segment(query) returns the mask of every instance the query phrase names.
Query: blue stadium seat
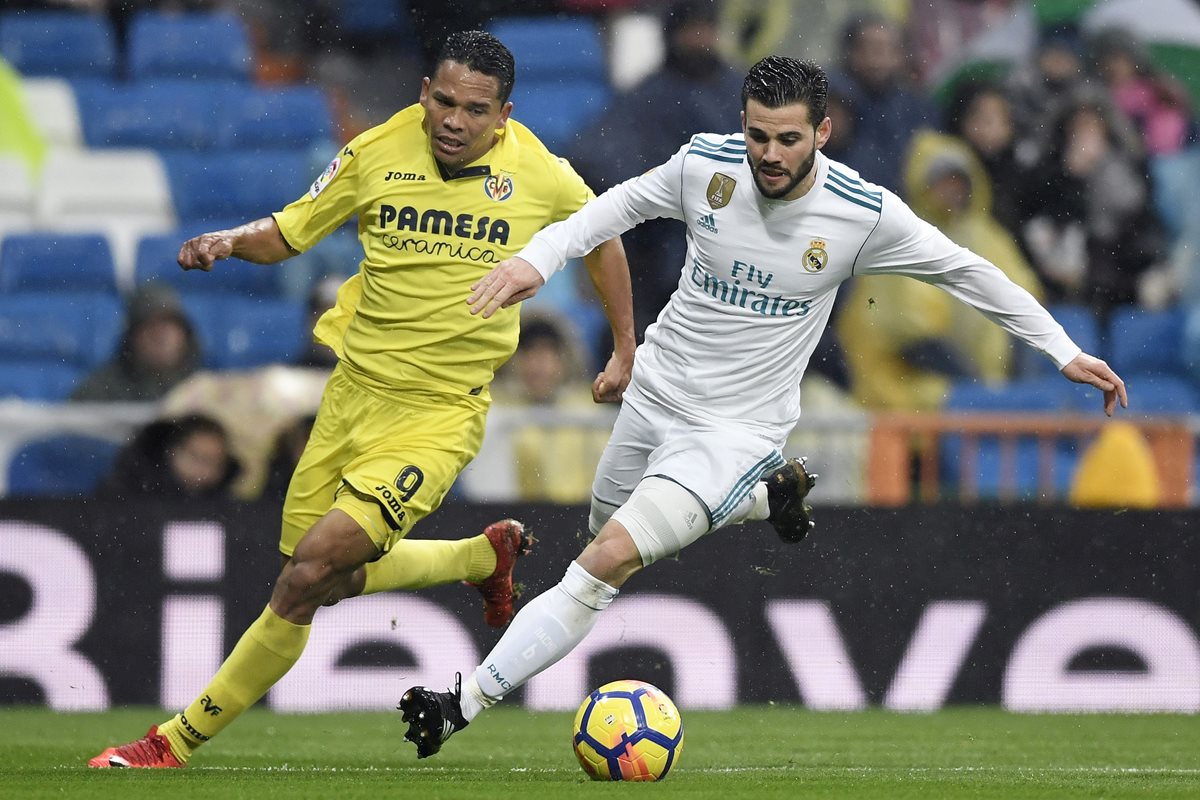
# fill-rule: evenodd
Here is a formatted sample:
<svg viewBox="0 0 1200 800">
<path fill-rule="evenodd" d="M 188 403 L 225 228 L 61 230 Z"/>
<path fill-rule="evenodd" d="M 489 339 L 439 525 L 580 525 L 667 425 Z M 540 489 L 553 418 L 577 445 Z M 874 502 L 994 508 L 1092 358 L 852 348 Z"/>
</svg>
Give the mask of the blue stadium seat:
<svg viewBox="0 0 1200 800">
<path fill-rule="evenodd" d="M 119 448 L 115 443 L 94 437 L 78 435 L 61 435 L 28 442 L 18 449 L 9 463 L 8 474 L 8 492 L 20 496 L 72 496 L 92 493 L 112 468 Z"/>
<path fill-rule="evenodd" d="M 275 296 L 279 294 L 278 270 L 282 268 L 275 265 L 258 265 L 236 260 L 223 261 L 215 265 L 210 273 L 197 270 L 184 271 L 178 264 L 177 256 L 182 244 L 190 234 L 168 234 L 143 237 L 138 244 L 135 272 L 135 285 L 155 280 L 170 285 L 185 296 L 197 294 Z"/>
<path fill-rule="evenodd" d="M 336 17 L 339 29 L 344 33 L 352 37 L 375 40 L 386 38 L 393 41 L 397 36 L 410 36 L 413 32 L 409 23 L 409 14 L 408 3 L 403 0 L 343 0 L 336 4 Z"/>
<path fill-rule="evenodd" d="M 1133 306 L 1123 306 L 1113 310 L 1110 315 L 1108 332 L 1109 352 L 1108 363 L 1126 380 L 1135 375 L 1166 375 L 1185 376 L 1189 370 L 1183 359 L 1183 335 L 1186 318 L 1185 309 L 1178 307 L 1157 311 L 1152 311 Z"/>
<path fill-rule="evenodd" d="M 52 361 L 14 361 L 0 360 L 0 398 L 18 398 L 30 402 L 58 403 L 66 400 L 84 375 L 84 370 L 76 366 Z"/>
<path fill-rule="evenodd" d="M 112 77 L 116 63 L 116 49 L 115 36 L 106 15 L 61 11 L 7 11 L 0 15 L 0 56 L 24 76 L 93 77 Z"/>
<path fill-rule="evenodd" d="M 1149 415 L 1180 415 L 1200 413 L 1200 392 L 1190 380 L 1174 375 L 1121 375 L 1126 381 L 1130 399 L 1130 412 Z"/>
<path fill-rule="evenodd" d="M 301 87 L 275 89 L 257 89 L 245 91 L 231 101 L 229 106 L 230 122 L 229 146 L 238 149 L 305 147 L 316 144 L 325 145 L 330 141 L 333 125 L 329 104 L 323 92 L 316 87 Z"/>
<path fill-rule="evenodd" d="M 114 353 L 122 331 L 123 311 L 120 301 L 112 295 L 93 293 L 30 293 L 0 296 L 0 360 L 44 361 L 91 368 L 106 360 Z"/>
<path fill-rule="evenodd" d="M 168 152 L 163 154 L 177 214 L 182 225 L 199 225 L 215 220 L 237 219 L 244 221 L 263 217 L 303 195 L 315 178 L 307 153 L 296 150 L 273 151 L 194 153 Z"/>
<path fill-rule="evenodd" d="M 542 80 L 554 77 L 571 77 L 605 81 L 607 76 L 603 41 L 598 26 L 592 18 L 584 16 L 565 16 L 556 18 L 536 17 L 510 17 L 499 19 L 491 25 L 490 31 L 505 44 L 515 56 L 518 83 L 527 78 Z"/>
<path fill-rule="evenodd" d="M 944 409 L 949 412 L 1018 413 L 1060 413 L 1073 411 L 1083 397 L 1069 381 L 1057 375 L 1014 381 L 1002 387 L 990 387 L 974 382 L 959 382 L 952 387 Z M 985 499 L 994 499 L 1000 496 L 1003 449 L 998 437 L 980 437 L 975 455 L 975 474 L 978 497 Z M 1034 438 L 1017 439 L 1015 456 L 1016 472 L 1014 489 L 1020 498 L 1031 499 L 1038 493 L 1040 455 L 1038 444 Z M 1063 439 L 1054 446 L 1052 472 L 1055 490 L 1061 494 L 1067 492 L 1078 458 L 1078 448 L 1073 439 Z M 957 485 L 964 443 L 959 435 L 943 436 L 939 457 L 943 481 L 949 485 Z M 1099 409 L 1099 398 L 1092 398 Z"/>
<path fill-rule="evenodd" d="M 608 79 L 603 42 L 597 25 L 591 18 L 578 16 L 553 19 L 516 17 L 499 20 L 491 26 L 491 31 L 513 52 L 517 69 L 516 82 L 513 93 L 514 118 L 529 127 L 552 150 L 561 149 L 608 105 L 613 92 Z"/>
<path fill-rule="evenodd" d="M 207 80 L 164 80 L 137 84 L 110 84 L 92 81 L 76 83 L 76 89 L 85 143 L 92 147 L 148 147 L 158 149 L 207 149 L 226 146 L 229 138 L 229 110 L 245 87 L 231 81 Z"/>
<path fill-rule="evenodd" d="M 1104 348 L 1100 323 L 1094 311 L 1086 306 L 1066 303 L 1047 306 L 1048 310 L 1063 327 L 1066 332 L 1085 352 L 1098 357 L 1104 358 Z M 1060 373 L 1046 356 L 1019 342 L 1014 344 L 1019 350 L 1020 374 L 1024 377 L 1035 377 L 1056 376 Z"/>
<path fill-rule="evenodd" d="M 181 14 L 147 11 L 135 15 L 128 34 L 128 71 L 130 79 L 136 81 L 158 78 L 210 78 L 248 80 L 253 67 L 251 47 L 247 30 L 241 19 L 232 13 L 189 13 Z"/>
<path fill-rule="evenodd" d="M 205 356 L 205 366 L 214 369 L 235 369 L 255 367 L 276 363 L 293 363 L 301 354 L 308 341 L 306 311 L 299 302 L 282 299 L 257 299 L 210 296 L 190 296 L 184 298 L 185 311 L 196 327 Z"/>
<path fill-rule="evenodd" d="M 542 81 L 520 80 L 512 93 L 513 118 L 530 129 L 552 152 L 559 153 L 566 149 L 588 124 L 600 116 L 611 100 L 612 93 L 607 84 L 584 80 Z"/>
<path fill-rule="evenodd" d="M 0 293 L 11 294 L 26 292 L 93 292 L 114 295 L 118 293 L 113 259 L 107 237 L 95 234 L 40 233 L 14 233 L 6 236 L 0 244 Z"/>
</svg>

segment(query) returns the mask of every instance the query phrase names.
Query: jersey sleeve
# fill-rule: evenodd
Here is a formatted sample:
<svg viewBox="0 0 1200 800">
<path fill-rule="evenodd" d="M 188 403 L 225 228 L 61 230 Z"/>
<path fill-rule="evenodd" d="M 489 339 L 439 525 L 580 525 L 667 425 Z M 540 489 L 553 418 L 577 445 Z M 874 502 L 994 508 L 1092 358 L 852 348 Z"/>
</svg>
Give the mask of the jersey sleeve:
<svg viewBox="0 0 1200 800">
<path fill-rule="evenodd" d="M 686 145 L 666 163 L 613 187 L 563 220 L 550 225 L 538 233 L 517 255 L 532 264 L 546 280 L 569 260 L 587 254 L 600 244 L 621 234 L 647 219 L 664 217 L 682 220 L 681 193 L 683 165 Z"/>
<path fill-rule="evenodd" d="M 551 214 L 551 222 L 558 222 L 563 220 L 595 198 L 595 195 L 566 159 L 557 158 L 557 164 L 560 172 L 557 192 L 554 205 Z"/>
<path fill-rule="evenodd" d="M 973 307 L 1011 334 L 1048 356 L 1060 369 L 1082 352 L 1050 314 L 1029 292 L 1012 281 L 996 266 L 969 250 L 954 243 L 936 227 L 921 219 L 896 195 L 885 189 L 881 213 L 877 225 L 869 235 L 855 264 L 856 274 L 895 274 L 906 275 L 939 287 L 957 299 Z"/>
<path fill-rule="evenodd" d="M 345 147 L 330 163 L 305 194 L 273 215 L 286 242 L 296 251 L 305 252 L 357 212 L 359 177 L 356 155 L 358 144 L 356 139 Z"/>
</svg>

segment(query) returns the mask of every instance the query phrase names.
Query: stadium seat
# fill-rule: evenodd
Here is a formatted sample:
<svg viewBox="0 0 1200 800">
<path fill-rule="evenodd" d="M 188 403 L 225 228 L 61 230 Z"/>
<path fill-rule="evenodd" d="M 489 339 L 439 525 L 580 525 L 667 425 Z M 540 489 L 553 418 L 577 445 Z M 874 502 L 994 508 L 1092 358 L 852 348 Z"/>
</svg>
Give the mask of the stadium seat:
<svg viewBox="0 0 1200 800">
<path fill-rule="evenodd" d="M 306 147 L 312 145 L 326 145 L 330 142 L 333 126 L 329 105 L 322 91 L 316 88 L 303 86 L 278 89 L 257 89 L 244 91 L 230 102 L 230 136 L 228 145 L 236 149 L 242 149 Z"/>
<path fill-rule="evenodd" d="M 211 78 L 249 80 L 253 64 L 248 33 L 242 19 L 231 13 L 172 13 L 148 11 L 135 15 L 128 34 L 128 70 L 130 81 L 166 78 Z"/>
<path fill-rule="evenodd" d="M 300 355 L 308 340 L 306 330 L 307 320 L 305 310 L 300 303 L 281 299 L 253 299 L 197 295 L 184 297 L 184 310 L 195 325 L 203 349 L 205 366 L 212 369 L 236 369 L 256 367 L 276 363 L 293 363 Z"/>
<path fill-rule="evenodd" d="M 1048 306 L 1048 309 L 1057 322 L 1061 324 L 1066 332 L 1085 352 L 1098 357 L 1104 358 L 1104 348 L 1100 323 L 1094 311 L 1083 305 L 1062 303 Z M 1059 372 L 1052 361 L 1044 355 L 1019 342 L 1014 342 L 1017 349 L 1021 376 L 1027 378 L 1058 376 Z"/>
<path fill-rule="evenodd" d="M 526 78 L 541 80 L 557 77 L 569 77 L 605 80 L 606 72 L 604 44 L 597 25 L 592 18 L 584 16 L 565 16 L 556 18 L 538 17 L 510 17 L 497 20 L 491 27 L 491 32 L 509 48 L 515 58 L 518 84 Z"/>
<path fill-rule="evenodd" d="M 82 131 L 75 91 L 67 80 L 59 78 L 43 77 L 39 78 L 25 78 L 22 82 L 22 90 L 28 112 L 39 132 L 51 148 L 65 148 L 74 149 L 82 146 Z"/>
<path fill-rule="evenodd" d="M 1200 392 L 1190 380 L 1176 375 L 1131 374 L 1122 376 L 1126 381 L 1131 403 L 1130 412 L 1149 415 L 1183 415 L 1200 413 Z"/>
<path fill-rule="evenodd" d="M 513 92 L 514 118 L 532 129 L 551 150 L 561 149 L 607 106 L 612 94 L 607 75 L 603 43 L 595 22 L 589 17 L 552 18 L 503 18 L 492 25 L 491 30 L 513 52 L 517 67 L 516 85 Z"/>
<path fill-rule="evenodd" d="M 1108 363 L 1126 380 L 1136 375 L 1164 375 L 1185 376 L 1188 370 L 1183 361 L 1183 336 L 1186 313 L 1181 307 L 1153 311 L 1134 306 L 1125 306 L 1114 309 L 1110 314 L 1108 333 L 1109 351 Z"/>
<path fill-rule="evenodd" d="M 111 470 L 119 449 L 119 444 L 94 437 L 78 435 L 60 435 L 27 442 L 17 450 L 8 465 L 8 490 L 10 495 L 23 496 L 67 496 L 91 494 Z"/>
<path fill-rule="evenodd" d="M 165 153 L 163 157 L 180 218 L 185 225 L 195 225 L 209 220 L 235 218 L 243 221 L 259 218 L 279 209 L 304 194 L 315 177 L 307 153 L 295 150 L 207 153 Z"/>
<path fill-rule="evenodd" d="M 258 265 L 238 260 L 225 261 L 215 265 L 211 272 L 196 270 L 185 271 L 177 264 L 177 256 L 183 242 L 193 234 L 176 233 L 146 237 L 139 241 L 135 271 L 135 285 L 155 280 L 172 286 L 182 295 L 245 295 L 271 297 L 279 295 L 278 271 L 283 268 L 273 265 Z"/>
<path fill-rule="evenodd" d="M 83 369 L 73 365 L 50 361 L 14 361 L 0 360 L 0 400 L 14 398 L 30 402 L 55 403 L 66 401 L 85 373 Z"/>
<path fill-rule="evenodd" d="M 229 110 L 246 89 L 231 81 L 196 80 L 190 81 L 162 80 L 135 84 L 107 84 L 96 82 L 78 85 L 77 94 L 85 141 L 89 147 L 147 147 L 157 149 L 209 149 L 226 145 L 229 135 Z"/>
<path fill-rule="evenodd" d="M 24 76 L 95 77 L 111 77 L 114 72 L 117 51 L 114 33 L 107 17 L 101 14 L 77 13 L 65 11 L 6 11 L 0 15 L 0 56 Z"/>
<path fill-rule="evenodd" d="M 132 284 L 137 241 L 144 235 L 169 231 L 177 228 L 169 183 L 160 158 L 154 152 L 143 150 L 83 151 L 53 152 L 44 165 L 37 205 L 36 219 L 39 226 L 48 230 L 101 232 L 108 236 L 117 270 L 118 285 L 124 288 Z"/>
<path fill-rule="evenodd" d="M 956 383 L 951 389 L 944 408 L 948 412 L 975 412 L 1002 415 L 1013 413 L 1061 413 L 1074 411 L 1081 397 L 1070 382 L 1058 375 L 1014 381 L 1002 387 L 991 387 L 969 381 Z M 985 499 L 999 498 L 1002 484 L 1001 475 L 1004 464 L 1003 449 L 998 437 L 980 437 L 975 454 L 975 478 L 978 497 Z M 1020 499 L 1032 499 L 1038 492 L 1040 455 L 1037 441 L 1031 437 L 1018 439 L 1015 454 L 1016 471 L 1014 489 Z M 1067 492 L 1078 458 L 1077 445 L 1073 440 L 1063 439 L 1055 444 L 1052 466 L 1055 490 L 1060 494 Z M 948 485 L 957 485 L 964 442 L 959 435 L 943 436 L 939 455 L 943 480 Z"/>
<path fill-rule="evenodd" d="M 10 231 L 26 230 L 32 226 L 33 222 L 34 185 L 25 162 L 13 157 L 0 157 L 0 235 Z"/>
<path fill-rule="evenodd" d="M 84 368 L 92 368 L 109 358 L 115 350 L 122 331 L 123 309 L 119 300 L 110 294 L 29 292 L 17 295 L 0 295 L 0 360 L 58 363 Z"/>
<path fill-rule="evenodd" d="M 9 235 L 0 245 L 0 293 L 11 294 L 27 292 L 91 292 L 114 295 L 118 294 L 115 272 L 108 241 L 105 237 L 95 234 L 26 233 Z"/>
<path fill-rule="evenodd" d="M 404 0 L 344 0 L 336 5 L 336 17 L 339 29 L 344 34 L 350 37 L 366 39 L 374 41 L 384 38 L 392 40 L 399 36 L 411 35 L 408 5 Z"/>
<path fill-rule="evenodd" d="M 572 80 L 555 81 L 525 80 L 518 83 L 512 94 L 513 118 L 530 128 L 541 141 L 553 152 L 560 152 L 567 148 L 592 120 L 597 119 L 610 102 L 611 92 L 607 85 L 592 81 Z"/>
</svg>

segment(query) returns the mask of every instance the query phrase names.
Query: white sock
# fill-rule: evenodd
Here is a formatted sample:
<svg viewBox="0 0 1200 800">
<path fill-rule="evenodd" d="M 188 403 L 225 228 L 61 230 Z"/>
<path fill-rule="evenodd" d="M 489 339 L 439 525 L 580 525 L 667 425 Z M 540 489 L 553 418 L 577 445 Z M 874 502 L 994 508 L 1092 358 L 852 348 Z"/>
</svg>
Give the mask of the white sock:
<svg viewBox="0 0 1200 800">
<path fill-rule="evenodd" d="M 465 719 L 469 722 L 483 710 L 497 703 L 500 698 L 491 698 L 484 694 L 473 672 L 468 675 L 462 686 L 462 691 L 460 699 L 460 708 Z"/>
<path fill-rule="evenodd" d="M 760 481 L 756 483 L 747 497 L 743 499 L 729 516 L 725 524 L 740 524 L 749 520 L 766 520 L 769 515 L 769 508 L 766 483 Z"/>
<path fill-rule="evenodd" d="M 469 721 L 481 711 L 561 659 L 581 641 L 594 626 L 600 614 L 618 594 L 617 590 L 592 576 L 576 562 L 572 562 L 560 583 L 535 598 L 519 611 L 500 640 L 476 669 L 473 678 L 464 685 L 462 709 L 464 717 Z"/>
</svg>

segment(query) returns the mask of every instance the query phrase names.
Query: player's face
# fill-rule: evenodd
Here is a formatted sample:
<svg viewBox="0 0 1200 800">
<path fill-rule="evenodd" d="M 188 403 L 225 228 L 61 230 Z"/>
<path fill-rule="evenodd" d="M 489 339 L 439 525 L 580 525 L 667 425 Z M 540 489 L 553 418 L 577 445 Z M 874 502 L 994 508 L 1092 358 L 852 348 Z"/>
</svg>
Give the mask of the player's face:
<svg viewBox="0 0 1200 800">
<path fill-rule="evenodd" d="M 470 70 L 467 66 L 453 61 L 444 61 L 438 67 L 434 76 L 423 80 L 420 101 L 426 112 L 426 126 L 433 155 L 442 164 L 451 169 L 458 169 L 484 156 L 496 141 L 496 130 L 503 127 L 511 111 L 512 102 L 500 103 L 498 98 L 500 86 L 498 78 Z"/>
<path fill-rule="evenodd" d="M 809 119 L 809 110 L 805 103 L 795 103 L 776 108 L 770 108 L 750 98 L 741 114 L 750 167 L 758 190 L 767 198 L 792 200 L 804 195 L 811 188 L 816 151 L 825 145 L 831 130 L 831 122 L 827 116 L 815 128 Z"/>
</svg>

